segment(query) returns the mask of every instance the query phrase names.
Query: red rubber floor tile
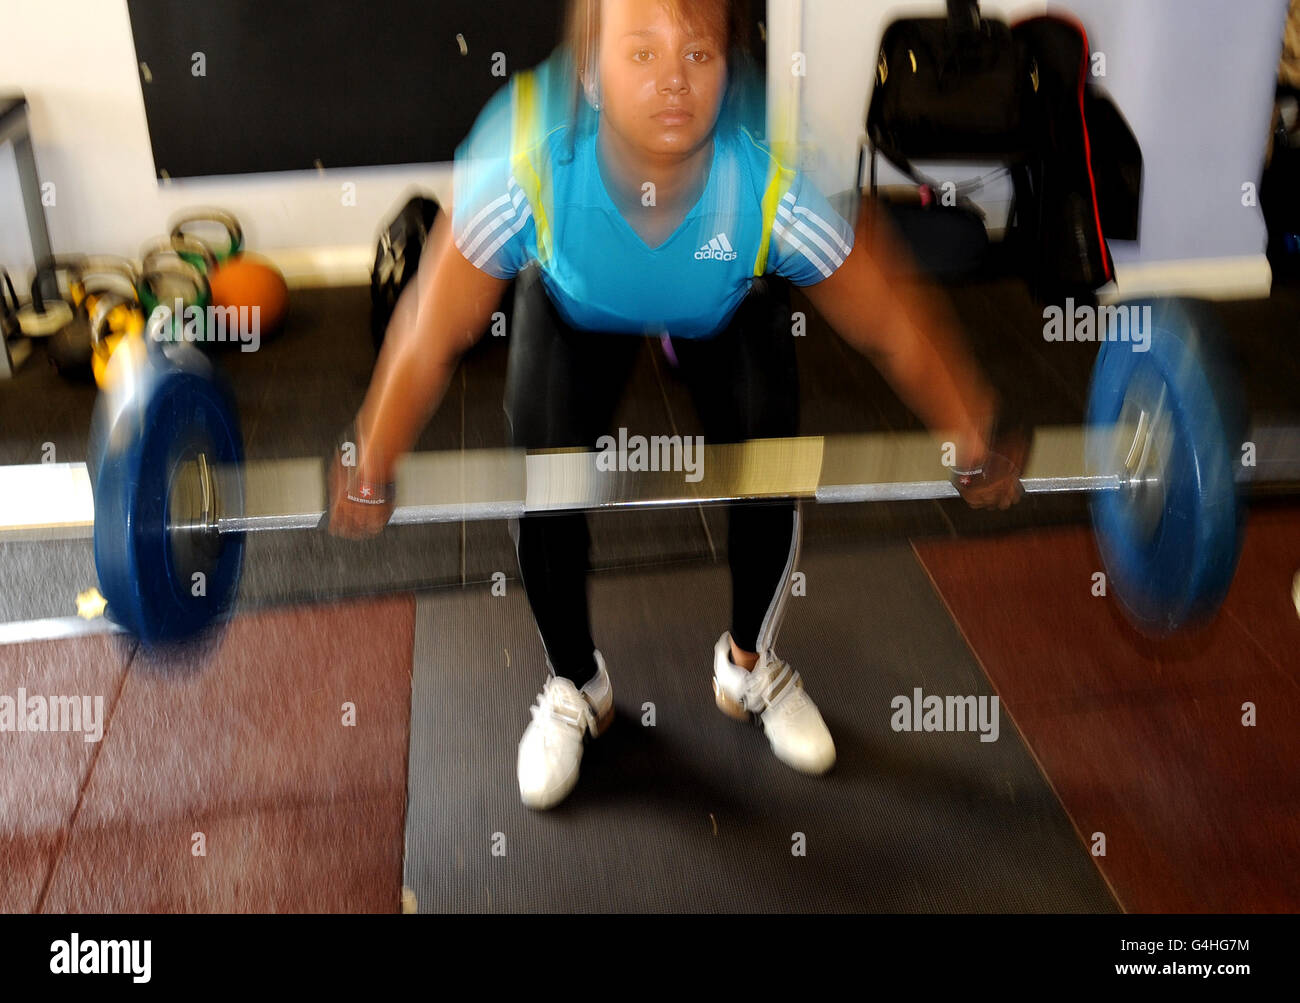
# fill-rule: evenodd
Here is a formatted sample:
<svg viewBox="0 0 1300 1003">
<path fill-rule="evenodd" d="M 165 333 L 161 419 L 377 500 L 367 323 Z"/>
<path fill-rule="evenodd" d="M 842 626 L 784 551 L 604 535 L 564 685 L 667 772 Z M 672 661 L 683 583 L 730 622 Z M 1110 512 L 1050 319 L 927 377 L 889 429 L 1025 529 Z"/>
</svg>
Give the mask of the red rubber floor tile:
<svg viewBox="0 0 1300 1003">
<path fill-rule="evenodd" d="M 405 797 L 414 601 L 410 595 L 332 604 L 275 608 L 238 617 L 210 645 L 185 655 L 149 656 L 142 652 L 133 662 L 104 749 L 87 789 L 77 824 L 93 827 L 152 823 L 174 817 L 383 796 L 402 804 Z M 355 726 L 344 725 L 347 704 L 355 707 Z"/>
<path fill-rule="evenodd" d="M 1125 623 L 1111 600 L 1091 597 L 1089 576 L 1101 565 L 1086 527 L 955 542 L 918 542 L 916 551 L 1011 715 L 1086 842 L 1097 832 L 1106 834 L 1107 856 L 1094 858 L 1123 906 L 1130 911 L 1295 911 L 1300 909 L 1300 709 L 1295 613 L 1289 583 L 1300 551 L 1300 512 L 1268 512 L 1250 522 L 1237 576 L 1220 616 L 1203 632 L 1162 642 L 1141 638 Z M 1256 725 L 1242 725 L 1243 703 L 1256 707 Z"/>
<path fill-rule="evenodd" d="M 115 911 L 395 911 L 400 897 L 414 605 L 409 595 L 323 605 L 280 608 L 240 615 L 219 636 L 183 654 L 137 654 L 122 687 L 113 720 L 84 790 L 66 843 L 56 852 L 46 894 L 38 907 L 48 912 Z M 193 855 L 193 833 L 205 833 L 207 855 Z M 356 725 L 343 723 L 352 706 Z"/>
<path fill-rule="evenodd" d="M 104 741 L 87 741 L 86 731 L 16 731 L 16 721 L 7 721 L 0 733 L 0 911 L 28 911 L 35 907 L 51 859 L 76 809 L 80 793 Z M 21 692 L 25 702 L 39 696 L 47 709 L 51 698 L 91 697 L 93 710 L 98 697 L 101 710 L 95 728 L 106 734 L 134 645 L 117 636 L 100 635 L 66 640 L 0 645 L 0 694 L 16 704 Z M 47 712 L 46 727 L 55 724 Z"/>
<path fill-rule="evenodd" d="M 1293 731 L 1300 718 L 1300 693 L 1287 683 L 1256 674 L 1247 686 L 1225 680 L 1220 693 L 1192 692 L 1174 683 L 1164 697 L 1063 714 L 1011 710 L 1020 729 L 1031 737 L 1037 759 L 1090 848 L 1097 832 L 1105 835 L 1105 857 L 1095 859 L 1126 910 L 1134 912 L 1294 912 L 1300 904 L 1300 790 L 1295 763 L 1300 755 L 1300 736 Z M 1241 725 L 1243 694 L 1273 723 L 1246 728 Z"/>
<path fill-rule="evenodd" d="M 0 840 L 0 913 L 32 912 L 36 910 L 53 861 L 57 855 L 64 831 L 60 830 L 55 832 L 46 832 L 16 836 L 7 836 Z"/>
<path fill-rule="evenodd" d="M 1248 524 L 1248 545 L 1244 547 L 1234 584 L 1224 605 L 1223 614 L 1233 619 L 1259 644 L 1266 656 L 1291 678 L 1300 682 L 1300 615 L 1292 597 L 1293 580 L 1300 571 L 1300 513 L 1295 508 L 1257 510 L 1251 513 Z"/>
<path fill-rule="evenodd" d="M 403 814 L 385 797 L 307 806 L 261 809 L 235 815 L 210 815 L 101 827 L 77 826 L 61 858 L 43 908 L 46 912 L 179 913 L 398 913 L 402 878 Z M 204 856 L 195 855 L 195 833 L 203 833 Z"/>
</svg>

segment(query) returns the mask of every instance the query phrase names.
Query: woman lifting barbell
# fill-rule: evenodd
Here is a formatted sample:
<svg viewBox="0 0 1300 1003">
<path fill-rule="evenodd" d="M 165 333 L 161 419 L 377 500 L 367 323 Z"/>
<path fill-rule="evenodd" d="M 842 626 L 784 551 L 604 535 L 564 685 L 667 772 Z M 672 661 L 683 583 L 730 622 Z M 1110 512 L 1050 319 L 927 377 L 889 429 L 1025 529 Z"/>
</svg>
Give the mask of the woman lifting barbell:
<svg viewBox="0 0 1300 1003">
<path fill-rule="evenodd" d="M 996 401 L 949 318 L 921 295 L 892 287 L 878 262 L 903 253 L 886 233 L 867 247 L 801 171 L 784 165 L 745 125 L 753 93 L 742 34 L 747 23 L 738 0 L 572 0 L 566 44 L 538 69 L 517 76 L 490 101 L 457 154 L 453 211 L 440 217 L 418 277 L 397 304 L 371 386 L 356 421 L 357 463 L 346 468 L 337 457 L 331 477 L 330 531 L 350 538 L 378 534 L 392 512 L 394 470 L 441 401 L 461 356 L 487 329 L 508 281 L 517 277 L 505 403 L 512 447 L 592 447 L 606 433 L 646 336 L 662 337 L 678 363 L 709 442 L 797 435 L 799 400 L 787 283 L 799 285 L 838 334 L 869 358 L 926 426 L 955 434 L 958 489 L 972 505 L 1006 507 L 1019 497 L 1024 439 L 994 440 Z M 586 590 L 590 539 L 582 512 L 528 516 L 510 524 L 524 584 L 550 670 L 518 750 L 518 776 L 524 804 L 543 809 L 560 802 L 576 784 L 586 731 L 598 736 L 614 717 L 610 676 L 591 635 Z M 775 642 L 800 545 L 798 503 L 738 501 L 729 505 L 728 553 L 732 580 L 732 620 L 713 649 L 713 684 L 718 707 L 736 717 L 758 716 L 777 756 L 799 771 L 822 774 L 835 762 L 834 743 L 798 672 L 775 653 Z"/>
</svg>

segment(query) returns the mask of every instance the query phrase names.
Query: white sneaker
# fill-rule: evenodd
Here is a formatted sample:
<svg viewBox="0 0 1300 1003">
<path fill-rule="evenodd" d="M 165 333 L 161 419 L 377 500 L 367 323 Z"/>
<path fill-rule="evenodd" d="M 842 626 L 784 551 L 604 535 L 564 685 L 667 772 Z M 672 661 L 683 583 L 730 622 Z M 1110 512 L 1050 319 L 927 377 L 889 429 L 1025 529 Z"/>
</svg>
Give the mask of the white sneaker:
<svg viewBox="0 0 1300 1003">
<path fill-rule="evenodd" d="M 778 758 L 800 772 L 817 775 L 827 772 L 834 764 L 836 756 L 833 740 L 818 709 L 804 690 L 801 676 L 772 651 L 762 654 L 753 671 L 746 671 L 731 660 L 731 635 L 727 631 L 715 645 L 713 686 L 717 705 L 724 713 L 739 720 L 751 720 L 750 714 L 757 715 Z"/>
<path fill-rule="evenodd" d="M 601 652 L 595 651 L 598 674 L 579 690 L 570 680 L 550 674 L 536 703 L 530 710 L 532 719 L 519 744 L 517 771 L 522 801 L 529 808 L 543 810 L 553 807 L 569 794 L 577 782 L 585 732 L 590 731 L 595 738 L 606 730 L 614 718 L 612 688 Z"/>
</svg>

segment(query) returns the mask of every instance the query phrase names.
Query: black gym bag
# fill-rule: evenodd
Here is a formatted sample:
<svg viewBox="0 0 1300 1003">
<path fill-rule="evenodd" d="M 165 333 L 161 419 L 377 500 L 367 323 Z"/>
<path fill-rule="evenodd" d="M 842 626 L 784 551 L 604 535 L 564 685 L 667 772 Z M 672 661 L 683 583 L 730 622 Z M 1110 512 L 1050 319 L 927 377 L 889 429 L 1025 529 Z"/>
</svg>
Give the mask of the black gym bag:
<svg viewBox="0 0 1300 1003">
<path fill-rule="evenodd" d="M 994 174 L 948 187 L 916 171 L 911 159 L 964 160 L 999 160 L 1011 164 L 1027 161 L 1031 144 L 1025 136 L 1030 75 L 1027 54 L 1003 21 L 981 18 L 976 0 L 949 0 L 947 18 L 906 18 L 891 22 L 882 36 L 875 83 L 869 104 L 866 124 L 870 147 L 870 189 L 917 263 L 929 275 L 950 280 L 979 271 L 988 256 L 989 244 L 984 215 L 967 196 L 1010 168 L 1000 167 Z M 882 155 L 918 186 L 904 197 L 876 192 L 877 154 Z"/>
<path fill-rule="evenodd" d="M 1140 147 L 1130 126 L 1111 98 L 1100 88 L 1090 83 L 1084 92 L 1084 115 L 1090 139 L 1090 161 L 1094 177 L 1103 233 L 1109 239 L 1132 241 L 1138 240 L 1143 161 Z"/>
<path fill-rule="evenodd" d="M 371 276 L 371 321 L 372 337 L 376 353 L 380 350 L 397 301 L 408 282 L 417 274 L 421 254 L 440 209 L 436 198 L 415 194 L 381 232 Z"/>
<path fill-rule="evenodd" d="M 1070 296 L 1087 296 L 1114 279 L 1114 267 L 1106 240 L 1095 167 L 1137 158 L 1140 185 L 1140 151 L 1117 110 L 1108 117 L 1106 104 L 1094 101 L 1091 108 L 1103 115 L 1110 134 L 1103 144 L 1111 149 L 1094 151 L 1090 132 L 1088 92 L 1090 87 L 1089 48 L 1085 32 L 1079 22 L 1045 14 L 1018 21 L 1011 29 L 1033 58 L 1036 100 L 1029 111 L 1029 124 L 1037 140 L 1031 162 L 1011 172 L 1016 186 L 1017 227 L 1025 269 L 1032 290 L 1043 302 L 1055 302 Z M 1108 192 L 1113 202 L 1106 212 L 1122 230 L 1136 232 L 1137 195 L 1134 191 L 1130 208 L 1123 196 L 1124 177 L 1107 170 Z M 1128 133 L 1128 149 L 1118 149 L 1122 133 Z"/>
<path fill-rule="evenodd" d="M 884 33 L 867 119 L 871 153 L 871 189 L 875 193 L 876 155 L 880 153 L 920 186 L 942 187 L 912 167 L 911 159 L 1000 160 L 1011 175 L 1015 194 L 1003 250 L 1040 300 L 1052 301 L 1064 294 L 1089 294 L 1115 277 L 1106 237 L 1131 240 L 1137 237 L 1142 161 L 1137 140 L 1116 107 L 1090 83 L 1087 36 L 1078 22 L 1050 16 L 1032 17 L 1009 27 L 1000 21 L 980 18 L 977 0 L 948 0 L 948 18 L 895 20 Z M 978 252 L 970 213 L 951 208 L 943 212 L 908 209 L 900 215 L 919 241 L 951 235 L 965 244 L 968 257 Z M 955 185 L 958 202 L 983 185 L 989 176 Z"/>
<path fill-rule="evenodd" d="M 976 0 L 949 0 L 947 18 L 908 18 L 892 21 L 882 36 L 876 79 L 868 109 L 867 130 L 873 148 L 905 170 L 909 159 L 986 159 L 1019 154 L 1026 148 L 1024 102 L 1030 78 L 1027 56 L 1004 21 L 981 18 Z"/>
</svg>

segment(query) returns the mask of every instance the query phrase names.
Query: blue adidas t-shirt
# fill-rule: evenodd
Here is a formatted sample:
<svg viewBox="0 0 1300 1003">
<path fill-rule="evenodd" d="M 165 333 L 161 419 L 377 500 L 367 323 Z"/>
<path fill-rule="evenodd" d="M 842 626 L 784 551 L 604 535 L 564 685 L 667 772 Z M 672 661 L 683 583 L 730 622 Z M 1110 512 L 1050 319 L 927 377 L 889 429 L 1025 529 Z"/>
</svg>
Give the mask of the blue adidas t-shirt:
<svg viewBox="0 0 1300 1003">
<path fill-rule="evenodd" d="M 614 205 L 599 171 L 594 116 L 571 117 L 561 100 L 569 91 L 563 63 L 554 58 L 530 74 L 519 75 L 490 101 L 456 155 L 453 227 L 457 247 L 472 264 L 495 277 L 510 278 L 534 260 L 540 263 L 544 285 L 564 320 L 577 329 L 636 334 L 667 333 L 680 338 L 708 338 L 723 329 L 758 275 L 778 274 L 798 285 L 810 285 L 830 276 L 844 261 L 853 245 L 853 230 L 801 171 L 786 169 L 746 129 L 721 122 L 715 131 L 712 163 L 704 192 L 671 236 L 655 249 L 647 245 Z"/>
</svg>

